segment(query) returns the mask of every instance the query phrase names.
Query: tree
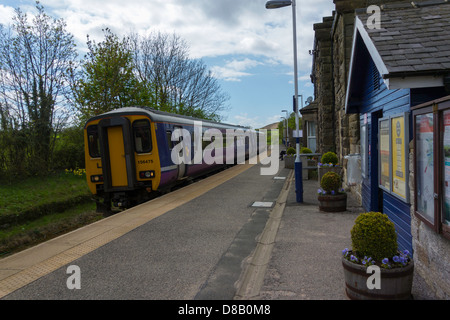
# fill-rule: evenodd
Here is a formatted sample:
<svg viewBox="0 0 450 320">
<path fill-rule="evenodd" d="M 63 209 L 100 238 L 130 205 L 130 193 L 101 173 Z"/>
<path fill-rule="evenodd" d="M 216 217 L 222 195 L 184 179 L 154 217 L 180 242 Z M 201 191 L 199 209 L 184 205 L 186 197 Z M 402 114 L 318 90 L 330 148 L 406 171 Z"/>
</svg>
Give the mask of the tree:
<svg viewBox="0 0 450 320">
<path fill-rule="evenodd" d="M 44 8 L 36 1 L 37 13 L 30 24 L 27 16 L 19 8 L 15 10 L 12 26 L 6 28 L 0 24 L 0 113 L 2 134 L 9 135 L 5 139 L 11 144 L 2 146 L 6 167 L 12 168 L 15 160 L 13 156 L 18 149 L 23 151 L 19 153 L 24 157 L 20 160 L 29 173 L 38 173 L 47 172 L 56 134 L 71 114 L 67 102 L 71 93 L 69 85 L 69 75 L 68 70 L 72 68 L 77 55 L 73 36 L 66 31 L 66 23 L 61 19 L 57 20 L 50 17 L 44 12 Z M 17 136 L 23 137 L 18 145 L 16 140 Z"/>
<path fill-rule="evenodd" d="M 111 110 L 136 104 L 148 104 L 150 100 L 142 89 L 133 72 L 132 54 L 129 50 L 128 39 L 124 38 L 121 40 L 108 29 L 104 30 L 105 37 L 104 41 L 97 44 L 88 38 L 87 44 L 89 50 L 81 66 L 81 77 L 75 83 L 74 89 L 78 106 L 82 119 L 86 120 L 91 117 Z"/>
<path fill-rule="evenodd" d="M 226 109 L 225 103 L 229 98 L 227 94 L 223 93 L 218 82 L 207 69 L 206 65 L 200 60 L 190 59 L 187 45 L 179 36 L 160 33 L 153 33 L 146 37 L 141 37 L 135 34 L 130 36 L 130 50 L 133 54 L 135 71 L 141 84 L 148 92 L 153 106 L 160 110 L 218 121 L 221 119 L 220 112 Z"/>
</svg>

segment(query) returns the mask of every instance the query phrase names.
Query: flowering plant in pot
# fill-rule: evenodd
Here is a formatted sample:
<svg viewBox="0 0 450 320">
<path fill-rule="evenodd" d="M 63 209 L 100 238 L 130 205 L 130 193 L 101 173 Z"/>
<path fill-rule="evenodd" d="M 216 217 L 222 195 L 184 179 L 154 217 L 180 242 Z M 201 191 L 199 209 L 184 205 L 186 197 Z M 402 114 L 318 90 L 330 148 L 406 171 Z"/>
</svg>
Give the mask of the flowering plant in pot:
<svg viewBox="0 0 450 320">
<path fill-rule="evenodd" d="M 319 209 L 326 212 L 337 212 L 346 211 L 347 195 L 341 187 L 341 176 L 334 172 L 328 172 L 322 177 L 320 185 L 322 188 L 318 189 L 318 193 Z"/>
<path fill-rule="evenodd" d="M 378 212 L 367 212 L 359 215 L 355 222 L 355 224 L 351 230 L 352 250 L 346 249 L 343 250 L 342 265 L 343 263 L 346 286 L 346 293 L 352 299 L 377 299 L 409 299 L 411 296 L 414 264 L 407 250 L 402 251 L 398 251 L 397 236 L 393 222 L 389 220 L 388 215 Z M 374 276 L 371 275 L 375 272 Z"/>
<path fill-rule="evenodd" d="M 332 171 L 338 174 L 341 174 L 341 167 L 338 162 L 338 158 L 336 154 L 336 153 L 330 151 L 322 155 L 321 160 L 318 164 L 318 173 L 319 183 L 325 173 Z"/>
</svg>

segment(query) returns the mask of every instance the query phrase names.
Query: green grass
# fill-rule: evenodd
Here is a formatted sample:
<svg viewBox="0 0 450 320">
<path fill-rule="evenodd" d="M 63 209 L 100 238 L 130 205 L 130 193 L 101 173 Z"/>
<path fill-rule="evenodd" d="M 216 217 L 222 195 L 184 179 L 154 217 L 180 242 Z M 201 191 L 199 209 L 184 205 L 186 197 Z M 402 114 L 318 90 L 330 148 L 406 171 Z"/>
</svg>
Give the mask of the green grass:
<svg viewBox="0 0 450 320">
<path fill-rule="evenodd" d="M 77 196 L 89 194 L 89 190 L 84 175 L 76 175 L 71 172 L 61 172 L 47 177 L 33 177 L 16 181 L 12 183 L 0 182 L 0 215 L 11 214 L 19 214 L 26 211 L 41 205 L 51 203 L 57 201 L 65 201 Z"/>
<path fill-rule="evenodd" d="M 7 229 L 0 230 L 0 257 L 9 254 L 17 252 L 31 246 L 50 239 L 83 226 L 102 219 L 102 214 L 96 212 L 96 207 L 95 203 L 88 202 L 77 205 L 63 212 L 44 216 L 35 220 L 23 224 L 15 225 Z"/>
<path fill-rule="evenodd" d="M 0 225 L 0 257 L 23 249 L 101 219 L 103 215 L 96 212 L 96 205 L 94 201 L 89 201 L 90 192 L 87 186 L 84 173 L 79 172 L 68 171 L 44 177 L 33 177 L 10 183 L 0 182 L 0 219 L 3 215 L 6 219 L 0 220 L 7 223 Z M 7 217 L 23 217 L 23 219 L 11 219 Z"/>
</svg>

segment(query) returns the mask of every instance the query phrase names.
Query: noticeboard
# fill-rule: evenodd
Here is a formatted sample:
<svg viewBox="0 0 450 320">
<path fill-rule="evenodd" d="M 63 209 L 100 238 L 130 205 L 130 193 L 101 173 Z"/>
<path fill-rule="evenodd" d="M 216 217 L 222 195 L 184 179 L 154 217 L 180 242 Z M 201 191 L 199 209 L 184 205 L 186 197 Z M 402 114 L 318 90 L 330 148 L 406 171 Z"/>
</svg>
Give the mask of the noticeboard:
<svg viewBox="0 0 450 320">
<path fill-rule="evenodd" d="M 390 168 L 390 132 L 389 119 L 380 119 L 379 122 L 379 186 L 390 193 L 390 183 L 391 179 Z"/>
<path fill-rule="evenodd" d="M 391 118 L 392 159 L 392 192 L 406 201 L 408 198 L 407 193 L 409 192 L 407 186 L 409 172 L 407 170 L 409 159 L 408 149 L 409 141 L 406 140 L 407 133 L 405 128 L 407 127 L 407 115 L 400 116 Z"/>
<path fill-rule="evenodd" d="M 401 199 L 406 202 L 409 202 L 409 125 L 409 113 L 403 113 L 403 114 L 381 119 L 379 121 L 379 187 L 391 194 Z"/>
</svg>

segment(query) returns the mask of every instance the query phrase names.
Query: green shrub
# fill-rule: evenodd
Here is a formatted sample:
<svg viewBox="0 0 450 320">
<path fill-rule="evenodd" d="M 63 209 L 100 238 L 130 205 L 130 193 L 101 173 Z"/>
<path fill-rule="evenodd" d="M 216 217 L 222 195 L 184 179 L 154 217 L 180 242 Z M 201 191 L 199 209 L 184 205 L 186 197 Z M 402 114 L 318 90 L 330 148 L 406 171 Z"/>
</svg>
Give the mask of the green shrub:
<svg viewBox="0 0 450 320">
<path fill-rule="evenodd" d="M 351 236 L 353 251 L 360 257 L 372 257 L 375 261 L 380 262 L 385 258 L 390 258 L 397 254 L 398 249 L 397 240 L 394 223 L 390 221 L 387 215 L 379 212 L 369 212 L 360 214 L 355 221 L 355 224 L 351 231 Z"/>
<path fill-rule="evenodd" d="M 341 179 L 340 175 L 334 172 L 330 171 L 323 175 L 322 179 L 320 184 L 322 189 L 328 193 L 332 193 L 333 191 L 337 194 L 341 186 Z"/>
<path fill-rule="evenodd" d="M 302 147 L 300 151 L 300 153 L 304 154 L 311 153 L 312 153 L 312 150 L 306 147 Z"/>
<path fill-rule="evenodd" d="M 338 163 L 338 159 L 337 155 L 333 152 L 328 152 L 324 154 L 323 155 L 321 159 L 321 163 L 327 164 L 332 163 L 330 164 L 337 165 Z"/>
<path fill-rule="evenodd" d="M 288 156 L 289 155 L 293 155 L 296 154 L 296 149 L 292 147 L 289 147 L 286 152 Z"/>
</svg>

